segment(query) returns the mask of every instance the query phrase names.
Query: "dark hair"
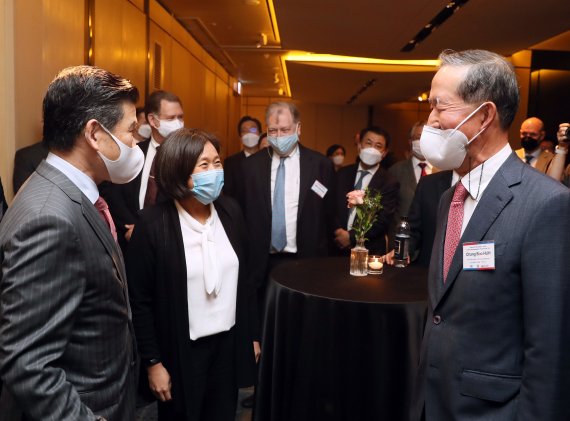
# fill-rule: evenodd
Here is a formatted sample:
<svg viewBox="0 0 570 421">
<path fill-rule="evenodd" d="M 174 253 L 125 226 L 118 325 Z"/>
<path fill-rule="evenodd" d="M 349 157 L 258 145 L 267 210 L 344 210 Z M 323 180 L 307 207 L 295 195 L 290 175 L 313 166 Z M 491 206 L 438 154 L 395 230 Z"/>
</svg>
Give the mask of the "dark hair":
<svg viewBox="0 0 570 421">
<path fill-rule="evenodd" d="M 165 91 L 161 90 L 156 91 L 152 92 L 147 101 L 145 107 L 145 111 L 148 120 L 148 114 L 159 114 L 161 109 L 161 104 L 162 100 L 170 102 L 179 103 L 182 107 L 182 104 L 178 96 L 170 92 Z"/>
<path fill-rule="evenodd" d="M 136 107 L 136 114 L 137 118 L 140 113 L 145 113 L 146 115 L 145 108 L 146 107 Z"/>
<path fill-rule="evenodd" d="M 110 130 L 114 129 L 116 125 L 123 117 L 123 102 L 135 104 L 139 98 L 138 90 L 131 82 L 126 79 L 97 67 L 82 65 L 63 69 L 49 85 L 43 101 L 43 142 L 50 149 L 61 151 L 70 151 L 89 120 L 94 119 Z"/>
<path fill-rule="evenodd" d="M 267 123 L 269 117 L 273 114 L 277 112 L 278 114 L 280 109 L 285 108 L 289 110 L 291 114 L 294 124 L 299 123 L 300 119 L 300 114 L 295 104 L 291 102 L 279 101 L 270 104 L 267 108 L 265 118 Z"/>
<path fill-rule="evenodd" d="M 193 172 L 200 156 L 203 153 L 205 145 L 209 142 L 213 145 L 219 154 L 220 146 L 218 139 L 213 134 L 197 129 L 182 128 L 170 134 L 158 150 L 156 158 L 156 170 L 157 180 L 161 188 L 166 195 L 173 199 L 181 200 L 193 194 L 188 187 L 188 180 Z"/>
<path fill-rule="evenodd" d="M 519 90 L 517 78 L 512 65 L 501 56 L 493 52 L 482 50 L 467 50 L 460 52 L 445 50 L 438 56 L 441 61 L 440 67 L 447 66 L 467 66 L 468 70 L 464 79 L 459 85 L 457 89 L 459 97 L 468 104 L 478 104 L 487 101 L 493 102 L 497 108 L 500 126 L 504 130 L 508 129 L 514 120 L 519 104 Z"/>
<path fill-rule="evenodd" d="M 344 147 L 341 145 L 337 144 L 333 144 L 327 149 L 326 154 L 327 157 L 331 157 L 334 153 L 336 150 L 341 149 L 346 156 L 346 151 Z"/>
<path fill-rule="evenodd" d="M 268 133 L 264 132 L 260 134 L 257 145 L 259 146 L 261 143 L 263 139 L 267 138 L 267 134 Z"/>
<path fill-rule="evenodd" d="M 361 142 L 365 136 L 368 132 L 371 132 L 384 137 L 386 141 L 386 147 L 389 147 L 391 141 L 389 133 L 385 130 L 384 129 L 377 126 L 370 126 L 361 130 L 359 137 Z"/>
<path fill-rule="evenodd" d="M 241 135 L 241 128 L 242 124 L 246 122 L 251 121 L 255 123 L 258 129 L 258 133 L 261 133 L 261 122 L 257 119 L 253 117 L 246 115 L 241 118 L 238 123 L 237 127 L 238 135 Z"/>
</svg>

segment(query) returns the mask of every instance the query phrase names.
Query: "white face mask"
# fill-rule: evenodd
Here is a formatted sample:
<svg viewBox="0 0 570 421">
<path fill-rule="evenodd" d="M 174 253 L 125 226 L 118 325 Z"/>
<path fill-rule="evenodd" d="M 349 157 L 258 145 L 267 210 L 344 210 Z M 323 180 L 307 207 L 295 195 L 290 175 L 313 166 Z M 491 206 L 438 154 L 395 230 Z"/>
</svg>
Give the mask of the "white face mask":
<svg viewBox="0 0 570 421">
<path fill-rule="evenodd" d="M 99 123 L 103 129 L 115 142 L 119 146 L 120 152 L 118 159 L 113 161 L 104 156 L 99 150 L 98 153 L 105 165 L 109 174 L 112 183 L 117 184 L 124 184 L 133 180 L 140 172 L 144 165 L 144 154 L 140 148 L 136 144 L 133 148 L 129 147 L 122 142 L 107 129 Z"/>
<path fill-rule="evenodd" d="M 424 126 L 420 140 L 421 150 L 428 162 L 432 165 L 441 170 L 451 170 L 459 168 L 465 159 L 467 152 L 466 147 L 480 134 L 486 129 L 482 129 L 469 140 L 467 138 L 465 134 L 457 130 L 487 103 L 483 103 L 458 124 L 456 128 L 443 130 L 428 126 Z"/>
<path fill-rule="evenodd" d="M 172 120 L 161 120 L 157 118 L 160 124 L 157 129 L 159 133 L 162 137 L 166 137 L 173 132 L 184 127 L 184 123 L 181 119 L 176 118 Z"/>
<path fill-rule="evenodd" d="M 421 140 L 416 140 L 412 141 L 412 152 L 415 157 L 422 161 L 426 159 L 425 158 L 421 150 L 420 141 Z"/>
<path fill-rule="evenodd" d="M 150 138 L 151 134 L 151 128 L 149 124 L 145 123 L 139 126 L 137 131 L 139 135 L 143 138 L 147 139 Z"/>
<path fill-rule="evenodd" d="M 373 166 L 377 164 L 382 160 L 383 156 L 381 152 L 376 149 L 372 147 L 366 147 L 368 148 L 361 149 L 359 155 L 361 161 L 365 164 L 369 166 Z"/>
<path fill-rule="evenodd" d="M 241 137 L 243 145 L 248 148 L 251 148 L 257 146 L 259 139 L 259 135 L 258 135 L 254 133 L 246 133 Z"/>
<path fill-rule="evenodd" d="M 339 166 L 343 164 L 344 160 L 345 157 L 342 155 L 337 155 L 332 157 L 332 162 L 333 160 L 334 165 Z"/>
</svg>

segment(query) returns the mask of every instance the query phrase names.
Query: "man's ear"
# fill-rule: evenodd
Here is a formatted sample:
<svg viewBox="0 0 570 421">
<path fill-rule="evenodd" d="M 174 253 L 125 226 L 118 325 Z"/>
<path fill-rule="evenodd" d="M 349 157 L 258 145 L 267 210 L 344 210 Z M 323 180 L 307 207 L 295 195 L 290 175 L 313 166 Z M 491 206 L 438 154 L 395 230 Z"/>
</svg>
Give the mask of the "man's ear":
<svg viewBox="0 0 570 421">
<path fill-rule="evenodd" d="M 483 110 L 483 121 L 481 122 L 482 128 L 487 128 L 491 125 L 494 120 L 498 118 L 498 115 L 496 105 L 492 102 L 487 102 Z"/>
<path fill-rule="evenodd" d="M 150 126 L 156 129 L 157 129 L 160 124 L 159 120 L 158 120 L 154 114 L 150 113 L 147 116 L 147 120 Z"/>
<path fill-rule="evenodd" d="M 97 137 L 100 135 L 100 125 L 97 120 L 91 118 L 86 124 L 83 133 L 86 140 L 89 146 L 93 148 L 94 150 L 99 151 L 99 146 Z"/>
<path fill-rule="evenodd" d="M 298 134 L 300 137 L 301 133 L 301 124 L 299 121 L 298 126 Z"/>
</svg>

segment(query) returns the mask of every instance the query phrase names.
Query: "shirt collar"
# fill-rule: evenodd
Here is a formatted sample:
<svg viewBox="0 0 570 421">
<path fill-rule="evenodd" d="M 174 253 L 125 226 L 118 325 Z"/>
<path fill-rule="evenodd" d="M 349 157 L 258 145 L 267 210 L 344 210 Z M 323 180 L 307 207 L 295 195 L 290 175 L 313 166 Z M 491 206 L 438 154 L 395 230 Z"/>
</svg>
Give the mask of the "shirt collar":
<svg viewBox="0 0 570 421">
<path fill-rule="evenodd" d="M 92 178 L 64 159 L 50 152 L 46 158 L 46 162 L 62 172 L 72 183 L 76 185 L 85 196 L 89 199 L 91 203 L 95 203 L 99 196 L 99 192 L 97 186 Z"/>
<path fill-rule="evenodd" d="M 159 147 L 160 147 L 160 145 L 151 135 L 150 144 L 155 150 Z"/>
<path fill-rule="evenodd" d="M 372 175 L 374 175 L 378 170 L 380 166 L 380 163 L 376 164 L 375 166 L 368 169 L 363 168 L 361 163 L 359 163 L 358 167 L 358 171 L 367 171 Z"/>
<path fill-rule="evenodd" d="M 502 149 L 483 163 L 472 170 L 461 179 L 461 181 L 466 189 L 468 190 L 470 195 L 474 200 L 479 201 L 483 192 L 491 180 L 502 165 L 508 158 L 512 154 L 512 150 L 508 142 Z"/>
<path fill-rule="evenodd" d="M 426 160 L 422 161 L 418 159 L 415 155 L 412 155 L 412 159 L 411 157 L 413 167 L 415 168 L 417 167 L 419 163 L 425 163 L 427 168 L 431 169 L 432 167 L 432 165 Z"/>
</svg>

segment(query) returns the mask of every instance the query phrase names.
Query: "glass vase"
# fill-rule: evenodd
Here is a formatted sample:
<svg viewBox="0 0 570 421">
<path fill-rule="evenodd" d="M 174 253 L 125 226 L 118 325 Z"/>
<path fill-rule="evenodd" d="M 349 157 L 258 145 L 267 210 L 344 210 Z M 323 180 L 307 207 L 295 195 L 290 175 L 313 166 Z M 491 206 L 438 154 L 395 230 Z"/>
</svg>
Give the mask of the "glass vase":
<svg viewBox="0 0 570 421">
<path fill-rule="evenodd" d="M 361 239 L 357 239 L 357 243 L 355 247 L 351 249 L 350 262 L 350 275 L 355 276 L 366 276 L 368 273 L 368 251 L 364 245 L 364 240 L 362 237 Z"/>
</svg>

